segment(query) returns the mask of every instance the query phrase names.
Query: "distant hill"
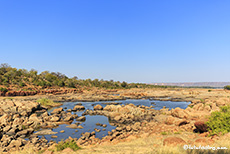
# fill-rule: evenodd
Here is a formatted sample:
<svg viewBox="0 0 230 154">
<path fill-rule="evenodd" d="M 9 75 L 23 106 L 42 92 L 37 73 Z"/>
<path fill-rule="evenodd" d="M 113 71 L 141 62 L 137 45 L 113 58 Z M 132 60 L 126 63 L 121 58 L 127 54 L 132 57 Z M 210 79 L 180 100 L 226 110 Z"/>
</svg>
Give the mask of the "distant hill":
<svg viewBox="0 0 230 154">
<path fill-rule="evenodd" d="M 188 87 L 211 87 L 222 88 L 227 85 L 230 85 L 230 82 L 186 82 L 182 83 L 153 83 L 153 85 L 160 85 L 169 86 L 173 86 Z"/>
</svg>

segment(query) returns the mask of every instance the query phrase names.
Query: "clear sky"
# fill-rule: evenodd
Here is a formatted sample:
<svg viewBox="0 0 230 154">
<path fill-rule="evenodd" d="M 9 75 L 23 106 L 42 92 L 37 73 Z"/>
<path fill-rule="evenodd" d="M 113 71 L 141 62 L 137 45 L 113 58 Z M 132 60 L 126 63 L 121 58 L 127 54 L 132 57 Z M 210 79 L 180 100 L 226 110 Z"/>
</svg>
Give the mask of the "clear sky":
<svg viewBox="0 0 230 154">
<path fill-rule="evenodd" d="M 41 72 L 46 70 L 63 73 L 70 77 L 77 76 L 82 79 L 90 78 L 95 79 L 115 80 L 131 82 L 145 82 L 149 83 L 158 82 L 193 82 L 216 81 L 230 81 L 230 0 L 224 0 L 219 1 L 215 0 L 0 0 L 0 63 L 9 63 L 12 67 L 29 69 L 33 68 Z"/>
</svg>

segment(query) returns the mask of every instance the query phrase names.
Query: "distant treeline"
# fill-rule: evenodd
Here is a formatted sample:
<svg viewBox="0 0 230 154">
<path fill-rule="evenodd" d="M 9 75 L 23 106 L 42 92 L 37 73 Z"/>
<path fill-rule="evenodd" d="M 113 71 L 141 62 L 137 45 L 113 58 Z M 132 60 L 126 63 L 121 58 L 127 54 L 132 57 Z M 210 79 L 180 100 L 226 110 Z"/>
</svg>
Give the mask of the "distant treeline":
<svg viewBox="0 0 230 154">
<path fill-rule="evenodd" d="M 87 87 L 95 87 L 112 89 L 129 88 L 155 88 L 153 87 L 163 88 L 172 87 L 170 86 L 162 86 L 139 83 L 128 83 L 124 81 L 123 82 L 115 81 L 112 80 L 108 81 L 96 79 L 93 80 L 89 79 L 84 80 L 80 79 L 79 80 L 76 76 L 71 78 L 67 77 L 66 75 L 59 72 L 51 72 L 47 71 L 41 72 L 39 75 L 37 71 L 33 69 L 29 71 L 25 69 L 21 69 L 13 68 L 10 65 L 6 64 L 1 64 L 0 67 L 0 85 L 7 87 L 17 87 L 21 88 L 25 87 L 38 86 L 42 88 L 57 87 L 63 87 L 76 88 L 84 86 Z M 3 88 L 1 88 L 2 92 Z"/>
</svg>

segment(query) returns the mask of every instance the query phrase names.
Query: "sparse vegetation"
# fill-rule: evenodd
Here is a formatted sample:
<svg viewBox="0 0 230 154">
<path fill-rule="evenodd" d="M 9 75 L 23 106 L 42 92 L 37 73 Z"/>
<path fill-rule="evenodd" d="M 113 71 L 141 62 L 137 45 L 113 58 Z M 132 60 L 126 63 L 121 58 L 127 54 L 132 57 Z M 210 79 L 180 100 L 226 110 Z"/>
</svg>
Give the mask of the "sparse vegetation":
<svg viewBox="0 0 230 154">
<path fill-rule="evenodd" d="M 55 102 L 49 99 L 43 98 L 42 99 L 38 99 L 37 102 L 44 106 L 50 107 L 57 106 L 57 102 Z"/>
<path fill-rule="evenodd" d="M 69 141 L 65 141 L 67 142 L 61 141 L 56 145 L 56 147 L 57 151 L 61 151 L 65 149 L 66 148 L 70 148 L 75 151 L 81 148 L 76 144 L 77 143 L 73 140 Z"/>
<path fill-rule="evenodd" d="M 207 123 L 208 127 L 209 127 L 210 135 L 215 135 L 215 134 L 219 135 L 220 133 L 223 134 L 230 132 L 230 106 L 223 106 L 220 111 L 213 112 L 210 117 Z"/>
</svg>

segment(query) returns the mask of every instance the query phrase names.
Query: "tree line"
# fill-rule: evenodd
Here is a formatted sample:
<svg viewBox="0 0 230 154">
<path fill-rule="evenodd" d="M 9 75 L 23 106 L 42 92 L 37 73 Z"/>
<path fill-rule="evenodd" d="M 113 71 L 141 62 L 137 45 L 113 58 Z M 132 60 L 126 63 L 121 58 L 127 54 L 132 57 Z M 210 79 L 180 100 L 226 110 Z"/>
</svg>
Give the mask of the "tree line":
<svg viewBox="0 0 230 154">
<path fill-rule="evenodd" d="M 167 86 L 158 86 L 140 83 L 128 83 L 124 81 L 123 82 L 110 80 L 111 81 L 95 79 L 94 80 L 88 79 L 82 80 L 84 79 L 79 79 L 75 76 L 71 78 L 67 77 L 66 75 L 59 72 L 52 72 L 46 71 L 42 72 L 39 74 L 37 70 L 32 69 L 29 71 L 25 69 L 20 69 L 14 68 L 9 65 L 5 63 L 0 65 L 0 85 L 7 87 L 11 86 L 15 86 L 20 88 L 28 86 L 38 86 L 42 88 L 55 87 L 63 87 L 76 88 L 80 86 L 90 87 L 94 87 L 111 89 L 132 88 L 151 88 L 156 87 L 167 88 Z"/>
</svg>

